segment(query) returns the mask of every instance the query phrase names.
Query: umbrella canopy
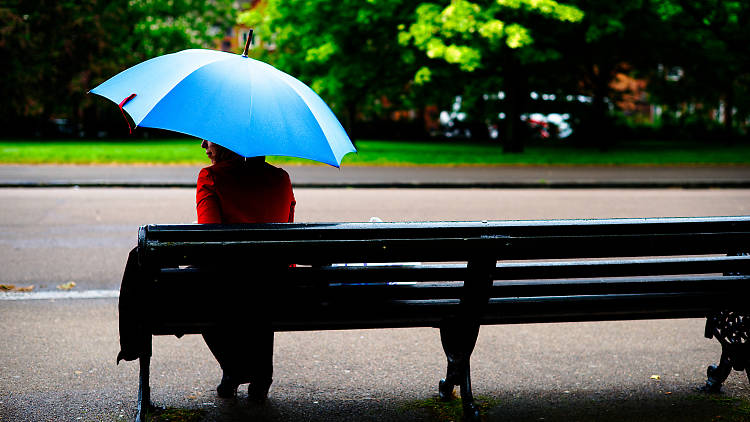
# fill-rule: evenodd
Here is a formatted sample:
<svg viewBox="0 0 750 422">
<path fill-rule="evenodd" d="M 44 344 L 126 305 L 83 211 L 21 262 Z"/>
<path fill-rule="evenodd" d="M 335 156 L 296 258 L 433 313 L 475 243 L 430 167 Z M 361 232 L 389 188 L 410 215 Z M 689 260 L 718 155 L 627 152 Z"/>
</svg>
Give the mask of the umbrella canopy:
<svg viewBox="0 0 750 422">
<path fill-rule="evenodd" d="M 342 159 L 347 153 L 356 151 L 345 131 L 330 109 L 316 93 L 297 79 L 267 64 L 241 55 L 207 49 L 190 49 L 153 58 L 121 72 L 90 91 L 116 103 L 131 116 L 136 125 L 180 132 L 216 143 L 246 157 L 269 155 L 292 156 L 318 161 L 339 167 Z"/>
</svg>

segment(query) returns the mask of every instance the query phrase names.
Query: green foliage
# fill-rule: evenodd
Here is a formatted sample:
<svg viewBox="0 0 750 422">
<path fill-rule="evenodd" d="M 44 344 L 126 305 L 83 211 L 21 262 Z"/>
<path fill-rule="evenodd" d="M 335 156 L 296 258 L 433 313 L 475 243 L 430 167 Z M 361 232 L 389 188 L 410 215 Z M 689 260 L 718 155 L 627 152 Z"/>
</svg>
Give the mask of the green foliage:
<svg viewBox="0 0 750 422">
<path fill-rule="evenodd" d="M 423 66 L 417 71 L 415 75 L 414 80 L 417 85 L 423 85 L 429 82 L 430 82 L 432 73 L 428 67 Z"/>
<path fill-rule="evenodd" d="M 669 38 L 671 50 L 665 52 L 662 63 L 664 71 L 655 74 L 653 90 L 657 100 L 670 106 L 675 114 L 683 114 L 680 103 L 696 103 L 717 107 L 720 100 L 725 108 L 734 112 L 724 113 L 725 130 L 730 131 L 735 128 L 735 123 L 745 121 L 750 115 L 750 99 L 747 94 L 750 90 L 750 3 L 743 1 L 730 1 L 708 0 L 698 2 L 683 0 L 655 0 L 655 9 L 659 14 L 662 26 L 669 29 L 662 35 Z M 665 77 L 666 70 L 678 67 L 683 71 L 683 76 L 676 80 Z"/>
<path fill-rule="evenodd" d="M 462 399 L 456 398 L 444 402 L 437 397 L 427 399 L 418 400 L 403 406 L 407 409 L 422 409 L 428 411 L 435 420 L 440 421 L 457 421 L 463 419 L 463 414 Z M 480 409 L 480 414 L 485 414 L 492 408 L 500 405 L 500 400 L 483 396 L 477 396 L 475 402 Z"/>
<path fill-rule="evenodd" d="M 137 54 L 141 60 L 189 48 L 196 48 L 213 47 L 214 40 L 228 28 L 232 27 L 236 18 L 236 13 L 231 0 L 128 0 L 128 10 L 134 18 L 133 30 L 131 46 Z"/>
<path fill-rule="evenodd" d="M 235 12 L 231 0 L 88 0 L 66 1 L 36 0 L 11 0 L 0 5 L 0 66 L 3 70 L 0 86 L 4 99 L 0 103 L 0 120 L 6 134 L 15 130 L 30 132 L 32 127 L 44 133 L 44 125 L 50 125 L 50 119 L 57 117 L 68 119 L 77 132 L 85 124 L 93 128 L 106 113 L 101 110 L 114 107 L 86 93 L 93 87 L 126 68 L 156 55 L 192 47 L 213 47 L 212 42 L 234 23 Z"/>
<path fill-rule="evenodd" d="M 321 95 L 350 130 L 357 121 L 372 124 L 398 110 L 420 110 L 431 104 L 447 110 L 456 94 L 463 96 L 463 109 L 479 126 L 497 122 L 511 128 L 500 132 L 504 141 L 524 131 L 508 123 L 539 104 L 530 105 L 528 92 L 589 95 L 594 101 L 578 119 L 578 134 L 600 141 L 613 130 L 613 109 L 621 94 L 609 86 L 618 72 L 648 80 L 648 102 L 663 105 L 662 121 L 678 134 L 702 124 L 713 134 L 714 111 L 720 103 L 732 112 L 724 113 L 723 132 L 747 131 L 750 114 L 750 2 L 738 0 L 455 0 L 268 0 L 240 14 L 239 22 L 255 27 L 257 38 L 272 49 L 257 48 L 252 54 L 303 80 Z M 6 137 L 21 129 L 43 135 L 53 118 L 68 119 L 74 134 L 124 127 L 118 108 L 85 92 L 123 69 L 154 56 L 193 47 L 211 47 L 237 19 L 233 0 L 6 0 L 0 6 L 0 65 L 4 72 L 0 82 L 0 120 Z M 503 102 L 486 99 L 500 90 L 506 94 Z M 500 111 L 509 117 L 503 122 L 497 121 Z"/>
<path fill-rule="evenodd" d="M 507 22 L 503 18 L 511 12 L 518 17 L 530 13 L 537 13 L 553 20 L 577 22 L 583 18 L 583 12 L 579 9 L 550 0 L 504 0 L 476 3 L 465 0 L 452 0 L 439 3 L 422 3 L 416 10 L 416 21 L 399 32 L 399 42 L 404 46 L 412 44 L 424 52 L 430 58 L 440 58 L 451 64 L 456 64 L 463 71 L 472 72 L 482 66 L 483 56 L 501 54 L 503 44 L 513 50 L 529 46 L 534 42 L 530 29 L 517 22 Z"/>
<path fill-rule="evenodd" d="M 715 416 L 712 420 L 724 420 L 732 422 L 750 422 L 750 400 L 745 398 L 729 397 L 721 395 L 713 395 L 701 394 L 691 396 L 690 399 L 703 402 L 709 402 L 713 404 L 723 411 L 724 414 Z"/>
<path fill-rule="evenodd" d="M 399 28 L 399 43 L 405 47 L 412 46 L 423 52 L 429 60 L 413 77 L 416 84 L 421 85 L 430 80 L 433 87 L 452 87 L 454 95 L 461 95 L 463 111 L 472 116 L 472 123 L 479 126 L 497 123 L 499 111 L 506 115 L 502 137 L 505 150 L 519 152 L 523 149 L 521 141 L 524 132 L 520 118 L 529 94 L 529 65 L 559 58 L 558 46 L 544 43 L 536 47 L 535 32 L 551 23 L 562 22 L 566 24 L 580 21 L 584 15 L 580 9 L 551 0 L 486 0 L 474 2 L 467 0 L 443 0 L 423 3 L 417 7 L 415 19 L 410 25 Z M 503 105 L 491 104 L 486 100 L 488 94 L 505 91 L 506 97 Z M 483 132 L 479 137 L 487 137 Z"/>
<path fill-rule="evenodd" d="M 157 409 L 148 415 L 150 420 L 157 422 L 198 422 L 203 420 L 207 412 L 203 409 L 186 409 L 170 407 L 169 408 Z"/>
<path fill-rule="evenodd" d="M 388 107 L 402 107 L 415 97 L 408 89 L 408 84 L 419 67 L 418 60 L 397 42 L 398 27 L 408 23 L 414 7 L 408 0 L 365 1 L 355 0 L 336 1 L 326 0 L 268 0 L 266 4 L 240 14 L 238 21 L 254 28 L 260 39 L 273 44 L 275 48 L 270 51 L 258 49 L 253 54 L 300 79 L 312 87 L 329 105 L 349 130 L 357 116 L 371 117 L 385 112 L 382 99 L 387 97 Z M 423 72 L 421 82 L 430 78 Z"/>
<path fill-rule="evenodd" d="M 109 49 L 117 38 L 126 38 L 127 34 L 119 25 L 119 18 L 126 14 L 125 4 L 121 1 L 106 2 L 93 0 L 70 1 L 17 0 L 0 6 L 0 20 L 3 24 L 0 30 L 0 65 L 3 69 L 3 76 L 0 80 L 0 88 L 5 98 L 0 103 L 0 120 L 6 128 L 11 127 L 20 119 L 37 119 L 44 122 L 54 115 L 68 113 L 84 101 L 84 96 L 92 79 L 104 72 L 113 72 L 120 62 L 116 57 L 117 47 Z"/>
</svg>

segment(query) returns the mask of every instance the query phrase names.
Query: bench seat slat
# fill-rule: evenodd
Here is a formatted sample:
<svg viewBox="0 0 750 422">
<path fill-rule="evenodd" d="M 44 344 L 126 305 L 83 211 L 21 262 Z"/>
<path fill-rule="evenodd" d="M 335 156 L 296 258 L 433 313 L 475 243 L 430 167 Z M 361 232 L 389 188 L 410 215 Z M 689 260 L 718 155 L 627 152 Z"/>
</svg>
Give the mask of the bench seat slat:
<svg viewBox="0 0 750 422">
<path fill-rule="evenodd" d="M 494 321 L 530 322 L 547 318 L 556 321 L 584 319 L 587 314 L 591 320 L 608 319 L 629 314 L 642 318 L 672 315 L 683 317 L 703 317 L 709 312 L 731 307 L 743 310 L 749 306 L 736 292 L 750 284 L 750 276 L 715 277 L 669 278 L 646 281 L 639 279 L 602 282 L 589 280 L 560 280 L 501 282 L 494 283 L 483 318 Z M 307 324 L 311 327 L 327 327 L 337 321 L 339 327 L 360 328 L 365 325 L 392 324 L 396 322 L 418 321 L 421 326 L 429 326 L 447 315 L 459 312 L 463 290 L 460 283 L 451 283 L 447 289 L 444 282 L 433 285 L 360 286 L 343 286 L 311 292 L 301 290 L 294 296 L 274 300 L 268 299 L 268 310 L 263 313 L 275 325 L 287 326 Z M 174 289 L 165 289 L 164 296 L 154 298 L 159 305 L 149 312 L 153 326 L 180 324 L 185 332 L 200 332 L 200 327 L 229 318 L 242 318 L 247 316 L 247 309 L 237 304 L 229 304 L 217 295 L 217 302 L 212 302 L 212 292 L 208 292 L 194 303 L 190 302 L 190 295 L 168 295 Z M 160 333 L 160 329 L 155 327 L 154 334 Z"/>
<path fill-rule="evenodd" d="M 482 324 L 501 324 L 540 322 L 593 321 L 628 319 L 677 318 L 705 317 L 710 311 L 716 311 L 716 304 L 727 297 L 707 290 L 689 293 L 653 293 L 649 294 L 530 297 L 526 298 L 492 298 L 480 318 Z M 280 330 L 351 329 L 376 328 L 405 326 L 418 327 L 437 326 L 446 315 L 457 314 L 460 309 L 460 300 L 456 299 L 428 300 L 390 300 L 379 308 L 368 306 L 329 306 L 312 313 L 316 309 L 303 309 L 296 313 L 289 312 L 272 319 L 272 325 Z M 175 330 L 181 333 L 200 333 L 202 329 L 213 325 L 210 319 L 201 318 L 192 323 L 185 316 L 161 321 L 152 320 L 152 334 L 173 334 Z"/>
<path fill-rule="evenodd" d="M 694 257 L 624 260 L 612 260 L 552 262 L 540 262 L 498 263 L 492 277 L 496 280 L 509 280 L 547 278 L 615 277 L 661 275 L 714 273 L 726 272 L 750 273 L 750 256 L 725 256 L 723 257 Z M 311 267 L 289 268 L 282 282 L 278 276 L 273 283 L 307 284 L 351 283 L 422 282 L 463 280 L 467 278 L 468 271 L 465 264 L 425 264 L 421 265 L 387 266 Z M 192 268 L 170 268 L 162 269 L 157 279 L 162 281 L 179 280 L 186 282 L 202 280 L 209 286 L 218 276 L 206 276 L 211 273 L 210 269 Z M 237 272 L 236 280 L 253 280 L 253 270 L 240 268 Z"/>
</svg>

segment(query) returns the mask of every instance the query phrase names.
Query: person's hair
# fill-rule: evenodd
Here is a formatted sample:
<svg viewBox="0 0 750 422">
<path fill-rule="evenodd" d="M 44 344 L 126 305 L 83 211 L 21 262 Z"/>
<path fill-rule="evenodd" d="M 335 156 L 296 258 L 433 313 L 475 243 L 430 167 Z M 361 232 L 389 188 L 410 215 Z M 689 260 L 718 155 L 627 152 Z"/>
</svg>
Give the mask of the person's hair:
<svg viewBox="0 0 750 422">
<path fill-rule="evenodd" d="M 218 144 L 214 144 L 216 154 L 214 158 L 218 162 L 225 161 L 241 157 L 240 155 Z"/>
</svg>

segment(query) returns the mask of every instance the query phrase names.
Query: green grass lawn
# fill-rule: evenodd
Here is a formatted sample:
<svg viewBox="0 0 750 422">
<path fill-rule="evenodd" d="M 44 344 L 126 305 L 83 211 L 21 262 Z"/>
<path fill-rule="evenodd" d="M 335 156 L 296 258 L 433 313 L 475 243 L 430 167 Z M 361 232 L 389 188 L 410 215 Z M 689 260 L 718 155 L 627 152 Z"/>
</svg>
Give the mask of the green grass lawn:
<svg viewBox="0 0 750 422">
<path fill-rule="evenodd" d="M 453 166 L 470 165 L 678 165 L 701 164 L 750 164 L 750 143 L 738 143 L 734 145 L 648 141 L 624 143 L 606 152 L 593 148 L 574 147 L 560 142 L 553 144 L 528 146 L 523 154 L 504 154 L 500 145 L 451 142 L 404 142 L 367 140 L 356 142 L 359 152 L 347 155 L 341 165 L 401 166 L 422 165 Z M 175 139 L 153 141 L 131 140 L 105 141 L 0 141 L 0 163 L 7 164 L 199 164 L 208 162 L 198 140 L 189 139 Z M 316 164 L 308 160 L 284 157 L 269 157 L 269 162 L 288 165 L 307 164 Z"/>
</svg>

